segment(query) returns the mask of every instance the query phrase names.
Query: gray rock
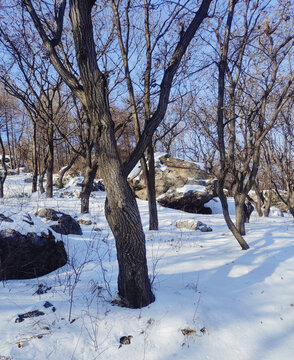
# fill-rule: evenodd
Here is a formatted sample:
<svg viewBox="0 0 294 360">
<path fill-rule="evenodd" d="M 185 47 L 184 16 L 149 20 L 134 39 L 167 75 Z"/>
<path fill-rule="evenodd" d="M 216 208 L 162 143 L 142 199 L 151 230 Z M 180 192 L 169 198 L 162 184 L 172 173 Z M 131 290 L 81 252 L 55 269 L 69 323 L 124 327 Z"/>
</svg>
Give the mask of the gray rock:
<svg viewBox="0 0 294 360">
<path fill-rule="evenodd" d="M 47 220 L 57 221 L 59 219 L 59 215 L 57 215 L 62 213 L 56 211 L 56 210 L 49 208 L 40 208 L 42 209 L 38 209 L 38 210 L 35 214 L 35 216 L 41 217 L 46 219 Z"/>
<path fill-rule="evenodd" d="M 173 190 L 182 187 L 186 184 L 205 184 L 208 178 L 208 174 L 203 170 L 202 170 L 198 164 L 191 162 L 175 158 L 167 154 L 157 158 L 155 166 L 156 190 L 156 195 L 157 197 L 165 193 L 169 190 Z M 129 181 L 137 197 L 144 200 L 147 200 L 147 192 L 142 170 L 141 170 L 137 176 Z"/>
<path fill-rule="evenodd" d="M 60 234 L 65 235 L 73 234 L 76 235 L 82 235 L 82 231 L 80 226 L 78 222 L 69 215 L 65 214 L 63 214 L 59 217 L 58 222 L 58 224 L 50 226 L 54 231 Z"/>
<path fill-rule="evenodd" d="M 212 228 L 211 228 L 206 225 L 204 225 L 204 226 L 199 228 L 200 231 L 203 232 L 211 232 L 212 230 Z"/>
<path fill-rule="evenodd" d="M 50 228 L 56 232 L 60 234 L 67 235 L 71 234 L 78 235 L 82 235 L 82 231 L 80 226 L 78 222 L 69 215 L 62 212 L 57 211 L 53 209 L 47 208 L 40 208 L 35 215 L 37 216 L 46 218 L 46 220 L 58 221 L 58 224 L 51 225 Z"/>
<path fill-rule="evenodd" d="M 191 213 L 206 214 L 211 214 L 211 208 L 203 206 L 214 197 L 206 191 L 191 190 L 184 193 L 182 192 L 178 192 L 175 190 L 170 190 L 158 198 L 157 200 L 160 205 L 166 207 L 180 210 Z"/>
</svg>

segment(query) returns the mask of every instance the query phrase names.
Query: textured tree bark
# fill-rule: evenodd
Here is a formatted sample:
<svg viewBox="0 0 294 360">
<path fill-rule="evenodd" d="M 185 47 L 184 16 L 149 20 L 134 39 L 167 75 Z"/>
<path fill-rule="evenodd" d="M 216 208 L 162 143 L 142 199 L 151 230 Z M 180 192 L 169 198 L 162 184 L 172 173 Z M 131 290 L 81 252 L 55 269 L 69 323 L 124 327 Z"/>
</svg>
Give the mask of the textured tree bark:
<svg viewBox="0 0 294 360">
<path fill-rule="evenodd" d="M 104 181 L 107 193 L 107 200 L 105 206 L 105 211 L 106 217 L 115 238 L 117 251 L 117 256 L 119 267 L 118 285 L 119 295 L 123 304 L 128 307 L 133 308 L 139 308 L 147 305 L 154 301 L 154 296 L 151 290 L 151 286 L 148 274 L 145 244 L 145 237 L 135 196 L 128 183 L 121 164 L 119 158 L 115 141 L 114 134 L 113 124 L 110 120 L 110 114 L 107 110 L 100 119 L 102 124 L 108 123 L 110 127 L 100 126 L 101 134 L 100 139 L 95 148 L 101 174 Z"/>
<path fill-rule="evenodd" d="M 33 193 L 37 191 L 37 183 L 38 173 L 37 154 L 37 125 L 35 121 L 33 123 L 33 127 L 32 146 L 32 155 L 33 173 L 32 190 L 32 194 Z"/>
<path fill-rule="evenodd" d="M 11 168 L 14 169 L 16 168 L 15 163 L 15 157 L 12 150 L 10 139 L 10 133 L 8 125 L 8 115 L 5 109 L 5 122 L 6 134 L 8 150 L 9 155 L 10 163 Z M 12 135 L 11 138 L 13 135 L 12 133 Z"/>
<path fill-rule="evenodd" d="M 44 158 L 43 167 L 42 171 L 40 172 L 39 179 L 39 184 L 38 182 L 39 189 L 41 193 L 41 194 L 45 193 L 44 182 L 44 178 L 46 173 L 47 167 L 48 151 L 47 151 Z"/>
<path fill-rule="evenodd" d="M 223 214 L 227 225 L 230 231 L 231 231 L 243 250 L 245 250 L 249 249 L 249 247 L 247 243 L 243 238 L 240 232 L 234 224 L 231 219 L 229 213 L 227 201 L 227 200 L 224 194 L 223 196 L 219 196 L 220 199 L 222 204 Z"/>
<path fill-rule="evenodd" d="M 236 227 L 239 232 L 241 235 L 245 235 L 246 234 L 245 229 L 245 214 L 244 210 L 245 200 L 243 193 L 242 195 L 236 195 L 234 196 L 235 202 L 235 207 L 236 223 Z"/>
<path fill-rule="evenodd" d="M 272 201 L 272 190 L 268 190 L 265 197 L 264 206 L 264 216 L 267 217 L 269 216 L 271 203 Z"/>
<path fill-rule="evenodd" d="M 4 183 L 6 179 L 7 175 L 7 169 L 5 159 L 5 149 L 1 135 L 0 133 L 0 145 L 2 153 L 1 164 L 3 170 L 0 171 L 0 198 L 3 198 L 4 196 Z"/>
<path fill-rule="evenodd" d="M 263 195 L 262 191 L 259 190 L 256 184 L 254 184 L 253 187 L 254 190 L 256 195 L 257 201 L 254 201 L 254 200 L 250 198 L 249 200 L 253 203 L 255 207 L 259 217 L 263 217 L 263 214 L 262 207 L 265 200 Z"/>
<path fill-rule="evenodd" d="M 154 150 L 153 146 L 152 141 L 151 141 L 147 149 L 148 153 L 148 167 L 147 186 L 148 194 L 149 216 L 149 230 L 158 230 L 158 216 L 157 207 L 155 181 L 155 171 Z"/>
<path fill-rule="evenodd" d="M 221 202 L 224 218 L 229 229 L 232 233 L 238 242 L 242 249 L 242 250 L 246 250 L 249 249 L 249 246 L 240 233 L 235 225 L 231 219 L 229 212 L 227 199 L 223 191 L 224 187 L 224 185 L 219 179 L 217 186 L 217 191 L 219 198 Z"/>
<path fill-rule="evenodd" d="M 53 124 L 49 121 L 47 125 L 48 127 L 47 132 L 47 136 L 48 156 L 47 162 L 46 177 L 46 198 L 52 198 L 53 196 L 53 180 L 54 160 L 54 146 L 53 133 L 54 135 Z"/>
<path fill-rule="evenodd" d="M 99 165 L 95 164 L 91 166 L 93 167 L 86 167 L 84 174 L 84 178 L 83 183 L 81 194 L 81 212 L 82 214 L 89 213 L 89 201 L 92 190 L 95 177 L 97 172 L 98 166 Z"/>
<path fill-rule="evenodd" d="M 136 200 L 126 181 L 123 185 L 124 189 L 119 195 L 120 199 L 114 198 L 112 191 L 108 191 L 106 206 L 106 216 L 116 240 L 117 256 L 119 266 L 118 287 L 118 293 L 121 299 L 123 305 L 132 308 L 140 308 L 146 306 L 155 300 L 154 296 L 151 289 L 146 260 L 145 237 L 141 223 L 137 206 Z"/>
</svg>

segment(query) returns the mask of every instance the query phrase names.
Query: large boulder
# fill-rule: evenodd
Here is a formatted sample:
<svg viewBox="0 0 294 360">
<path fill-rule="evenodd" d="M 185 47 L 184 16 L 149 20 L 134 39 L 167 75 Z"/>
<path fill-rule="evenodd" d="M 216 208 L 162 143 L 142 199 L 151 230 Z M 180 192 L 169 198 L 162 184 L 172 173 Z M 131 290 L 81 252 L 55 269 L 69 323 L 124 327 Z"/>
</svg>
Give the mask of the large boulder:
<svg viewBox="0 0 294 360">
<path fill-rule="evenodd" d="M 193 213 L 211 213 L 209 208 L 204 208 L 206 203 L 216 196 L 215 186 L 215 182 L 202 168 L 200 164 L 175 158 L 167 154 L 156 156 L 155 167 L 155 173 L 156 193 L 157 199 L 160 205 Z M 129 181 L 137 197 L 143 200 L 147 200 L 147 191 L 142 171 L 139 166 L 129 177 Z"/>
<path fill-rule="evenodd" d="M 64 244 L 61 240 L 56 242 L 51 230 L 46 235 L 43 231 L 40 236 L 33 232 L 25 235 L 13 229 L 8 229 L 0 231 L 0 280 L 21 279 L 35 278 L 49 273 L 66 264 L 67 260 L 67 254 L 65 250 Z"/>
<path fill-rule="evenodd" d="M 82 235 L 82 231 L 80 226 L 78 222 L 69 215 L 62 212 L 57 211 L 53 209 L 47 208 L 42 208 L 37 211 L 35 215 L 41 217 L 45 218 L 46 220 L 57 221 L 57 224 L 54 224 L 50 226 L 51 229 L 60 234 L 65 235 L 73 234 L 76 235 Z"/>
<path fill-rule="evenodd" d="M 213 194 L 212 194 L 205 190 L 205 186 L 201 191 L 197 186 L 193 191 L 193 189 L 185 191 L 171 190 L 160 196 L 157 201 L 162 206 L 180 210 L 191 213 L 206 214 L 211 214 L 212 212 L 210 208 L 204 205 L 213 198 Z"/>
</svg>

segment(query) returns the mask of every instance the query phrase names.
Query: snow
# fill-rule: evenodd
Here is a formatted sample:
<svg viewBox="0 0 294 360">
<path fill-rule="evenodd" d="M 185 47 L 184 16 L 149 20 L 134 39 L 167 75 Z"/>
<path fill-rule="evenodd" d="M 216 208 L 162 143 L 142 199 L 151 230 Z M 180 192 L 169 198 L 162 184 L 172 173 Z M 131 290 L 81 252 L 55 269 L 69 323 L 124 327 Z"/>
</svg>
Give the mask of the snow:
<svg viewBox="0 0 294 360">
<path fill-rule="evenodd" d="M 0 286 L 0 336 L 0 358 L 5 356 L 15 360 L 103 359 L 168 360 L 174 359 L 189 360 L 259 360 L 293 359 L 294 345 L 294 271 L 293 218 L 287 215 L 280 217 L 273 212 L 271 218 L 260 218 L 253 212 L 251 222 L 246 225 L 247 234 L 245 238 L 251 248 L 247 251 L 242 251 L 226 226 L 219 210 L 219 200 L 212 200 L 208 206 L 213 206 L 213 215 L 194 215 L 171 209 L 159 207 L 160 231 L 148 231 L 148 203 L 143 201 L 138 201 L 146 236 L 146 245 L 149 270 L 156 301 L 143 309 L 127 309 L 110 304 L 116 297 L 117 266 L 114 239 L 105 220 L 103 206 L 106 195 L 102 192 L 94 192 L 90 204 L 91 213 L 86 218 L 92 220 L 93 226 L 82 225 L 83 235 L 55 236 L 63 239 L 69 254 L 69 263 L 61 269 L 40 278 L 2 282 Z M 13 226 L 24 231 L 43 231 L 49 225 L 33 215 L 39 207 L 47 206 L 80 218 L 78 198 L 60 198 L 57 190 L 53 200 L 38 194 L 31 195 L 29 183 L 23 183 L 28 174 L 8 176 L 5 186 L 5 198 L 0 201 L 0 213 L 13 218 L 15 223 L 0 222 L 1 229 Z M 174 225 L 175 220 L 189 219 L 193 216 L 214 229 L 209 233 L 176 229 Z M 33 310 L 43 311 L 46 315 L 26 319 L 20 323 L 14 323 L 18 315 Z M 119 337 L 132 335 L 131 344 L 119 346 Z M 24 214 L 29 214 L 34 222 L 34 228 L 23 221 Z M 51 289 L 39 296 L 36 292 L 40 284 Z M 47 300 L 56 308 L 56 312 L 43 306 Z M 184 337 L 182 329 L 197 331 Z M 233 204 L 230 199 L 229 208 L 233 213 Z M 98 226 L 102 231 L 95 231 Z"/>
<path fill-rule="evenodd" d="M 189 191 L 195 191 L 202 192 L 206 192 L 206 190 L 205 186 L 199 185 L 189 184 L 187 184 L 180 188 L 178 188 L 177 187 L 176 192 L 181 193 L 187 193 Z"/>
<path fill-rule="evenodd" d="M 205 206 L 211 208 L 212 212 L 212 214 L 222 214 L 222 208 L 220 200 L 217 198 L 213 198 L 213 199 L 206 203 Z M 233 215 L 235 215 L 235 206 L 233 198 L 229 198 L 227 199 L 228 201 L 229 213 Z"/>
</svg>

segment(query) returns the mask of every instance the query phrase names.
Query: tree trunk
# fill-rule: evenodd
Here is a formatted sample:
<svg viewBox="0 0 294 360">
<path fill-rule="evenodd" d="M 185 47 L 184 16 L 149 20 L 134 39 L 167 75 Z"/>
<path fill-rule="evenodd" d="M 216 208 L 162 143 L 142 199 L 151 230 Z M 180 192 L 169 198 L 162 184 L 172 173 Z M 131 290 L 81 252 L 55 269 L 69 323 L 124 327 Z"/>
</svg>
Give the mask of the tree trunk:
<svg viewBox="0 0 294 360">
<path fill-rule="evenodd" d="M 70 0 L 70 14 L 76 51 L 76 55 L 83 87 L 84 95 L 82 99 L 86 108 L 94 130 L 95 140 L 95 153 L 98 165 L 106 188 L 107 196 L 105 207 L 106 218 L 115 237 L 119 267 L 118 284 L 118 292 L 122 302 L 126 306 L 132 308 L 140 308 L 151 303 L 154 299 L 148 274 L 145 243 L 145 237 L 135 196 L 129 185 L 119 157 L 114 131 L 114 124 L 111 117 L 108 99 L 108 89 L 106 77 L 102 74 L 97 65 L 97 59 L 93 34 L 93 29 L 90 17 L 93 1 Z"/>
<path fill-rule="evenodd" d="M 32 194 L 33 193 L 37 191 L 37 184 L 38 172 L 37 153 L 37 125 L 35 121 L 33 123 L 33 127 L 32 146 L 32 155 L 33 173 L 32 190 Z"/>
<path fill-rule="evenodd" d="M 264 215 L 265 217 L 269 217 L 270 210 L 272 199 L 272 190 L 268 190 L 265 195 L 264 208 Z"/>
<path fill-rule="evenodd" d="M 241 235 L 245 235 L 246 234 L 245 229 L 245 222 L 246 218 L 245 209 L 244 207 L 246 206 L 245 201 L 245 196 L 242 194 L 235 194 L 234 198 L 235 202 L 235 207 L 236 223 L 236 227 L 239 232 Z"/>
<path fill-rule="evenodd" d="M 151 290 L 151 286 L 148 274 L 145 244 L 145 237 L 135 196 L 128 183 L 120 162 L 115 142 L 113 129 L 110 133 L 106 128 L 100 140 L 96 145 L 96 155 L 99 162 L 102 177 L 104 181 L 107 193 L 107 200 L 105 206 L 105 212 L 107 220 L 114 235 L 116 243 L 118 264 L 119 264 L 118 288 L 120 297 L 123 305 L 132 308 L 140 308 L 146 306 L 155 300 L 154 296 Z"/>
<path fill-rule="evenodd" d="M 143 230 L 135 197 L 126 180 L 121 175 L 117 174 L 120 186 L 115 190 L 116 196 L 113 191 L 108 189 L 107 193 L 106 210 L 106 217 L 115 237 L 117 250 L 117 257 L 119 265 L 118 288 L 118 292 L 123 305 L 132 308 L 140 308 L 146 306 L 154 301 L 155 297 L 152 293 L 148 272 L 146 259 L 145 240 L 145 236 Z"/>
<path fill-rule="evenodd" d="M 53 180 L 54 160 L 54 143 L 53 136 L 54 132 L 52 123 L 50 122 L 49 121 L 47 130 L 48 152 L 47 166 L 46 175 L 47 180 L 46 187 L 46 198 L 52 198 L 53 196 Z"/>
<path fill-rule="evenodd" d="M 39 189 L 41 193 L 41 194 L 45 193 L 44 182 L 44 178 L 46 173 L 47 167 L 48 152 L 47 151 L 43 160 L 43 169 L 41 173 L 40 172 L 39 181 Z"/>
<path fill-rule="evenodd" d="M 244 208 L 242 204 L 235 204 L 236 220 L 236 227 L 239 232 L 242 236 L 246 234 L 245 229 L 245 219 Z"/>
<path fill-rule="evenodd" d="M 15 160 L 13 157 L 11 149 L 10 138 L 10 133 L 8 125 L 8 115 L 6 113 L 6 109 L 5 111 L 5 121 L 6 133 L 7 143 L 9 155 L 11 169 L 15 169 L 15 168 L 14 164 Z"/>
<path fill-rule="evenodd" d="M 249 249 L 249 246 L 240 233 L 237 228 L 232 221 L 229 213 L 227 199 L 223 191 L 224 187 L 224 185 L 222 181 L 218 181 L 217 188 L 218 195 L 221 202 L 224 218 L 229 229 L 232 233 L 240 245 L 243 251 Z"/>
<path fill-rule="evenodd" d="M 97 172 L 98 166 L 99 165 L 95 164 L 91 166 L 93 167 L 86 167 L 84 174 L 84 178 L 83 183 L 81 194 L 81 212 L 82 214 L 89 213 L 89 201 L 93 186 L 93 183 Z"/>
<path fill-rule="evenodd" d="M 46 171 L 44 171 L 40 174 L 39 179 L 39 184 L 38 182 L 39 189 L 41 194 L 45 193 L 44 183 L 44 179 Z"/>
<path fill-rule="evenodd" d="M 1 164 L 2 168 L 0 171 L 0 198 L 3 198 L 4 196 L 4 183 L 6 179 L 7 175 L 7 168 L 5 160 L 5 149 L 1 135 L 0 133 L 0 146 L 2 151 L 2 155 Z"/>
<path fill-rule="evenodd" d="M 264 203 L 264 197 L 262 191 L 259 191 L 258 187 L 255 185 L 254 184 L 253 188 L 255 192 L 257 200 L 258 201 L 254 201 L 254 205 L 258 214 L 259 217 L 262 217 L 263 215 L 262 207 Z M 252 201 L 251 198 L 250 201 Z"/>
<path fill-rule="evenodd" d="M 148 195 L 149 217 L 149 230 L 158 230 L 158 220 L 157 205 L 156 198 L 155 177 L 155 171 L 154 150 L 153 146 L 152 141 L 151 141 L 148 146 L 148 169 L 147 186 Z"/>
</svg>

